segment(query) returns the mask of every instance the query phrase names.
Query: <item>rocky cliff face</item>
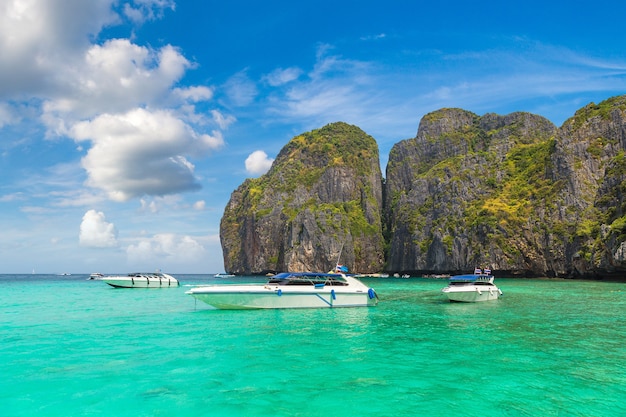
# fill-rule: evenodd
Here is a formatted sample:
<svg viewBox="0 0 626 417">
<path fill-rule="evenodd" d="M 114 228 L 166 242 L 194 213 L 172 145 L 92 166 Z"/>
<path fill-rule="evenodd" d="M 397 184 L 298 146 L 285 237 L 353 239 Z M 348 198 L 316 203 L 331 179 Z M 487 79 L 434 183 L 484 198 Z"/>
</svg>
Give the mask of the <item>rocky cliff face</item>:
<svg viewBox="0 0 626 417">
<path fill-rule="evenodd" d="M 382 174 L 380 170 L 378 148 L 375 140 L 356 127 L 341 123 L 334 123 L 323 128 L 295 137 L 281 150 L 269 172 L 258 179 L 245 181 L 232 195 L 221 222 L 221 237 L 226 270 L 233 273 L 246 274 L 274 271 L 325 271 L 331 269 L 338 260 L 355 270 L 363 272 L 382 271 L 384 260 L 381 216 L 382 210 Z"/>
<path fill-rule="evenodd" d="M 444 109 L 425 116 L 421 123 L 416 138 L 400 142 L 391 151 L 387 169 L 386 234 L 389 240 L 388 269 L 405 271 L 466 271 L 481 265 L 512 275 L 583 277 L 605 276 L 625 271 L 624 255 L 626 231 L 623 204 L 622 185 L 626 191 L 624 154 L 626 135 L 626 95 L 584 107 L 558 129 L 542 117 L 525 113 L 514 113 L 506 116 L 488 115 L 480 117 L 458 109 Z"/>
<path fill-rule="evenodd" d="M 530 187 L 519 187 L 520 175 L 514 161 L 526 157 L 513 151 L 521 149 L 538 153 L 542 144 L 555 134 L 557 128 L 545 118 L 525 113 L 516 113 L 505 116 L 490 114 L 481 117 L 460 109 L 444 109 L 424 116 L 416 137 L 396 144 L 391 150 L 387 169 L 386 224 L 389 241 L 388 265 L 390 269 L 404 271 L 468 271 L 479 265 L 490 266 L 495 270 L 520 270 L 535 269 L 541 261 L 535 233 L 528 233 L 536 220 L 524 206 L 532 196 Z"/>
<path fill-rule="evenodd" d="M 553 181 L 564 184 L 557 200 L 559 209 L 554 219 L 556 223 L 562 225 L 562 248 L 567 272 L 571 275 L 587 276 L 621 274 L 626 272 L 624 253 L 626 234 L 623 192 L 626 188 L 625 178 L 626 168 L 624 153 L 626 146 L 626 96 L 619 96 L 607 100 L 597 105 L 592 103 L 577 111 L 573 118 L 568 119 L 558 131 L 555 150 L 552 156 L 554 170 L 551 177 Z"/>
<path fill-rule="evenodd" d="M 376 141 L 356 127 L 339 122 L 294 138 L 280 153 L 270 171 L 260 179 L 246 181 L 233 193 L 222 220 L 221 235 L 227 272 L 250 273 L 280 270 L 324 270 L 333 265 L 343 245 L 342 261 L 358 272 L 456 272 L 472 270 L 475 266 L 487 266 L 501 274 L 527 276 L 591 277 L 626 274 L 626 95 L 583 107 L 559 128 L 541 116 L 524 113 L 477 115 L 461 109 L 443 109 L 423 116 L 416 137 L 397 143 L 390 152 L 384 191 L 382 186 Z"/>
</svg>

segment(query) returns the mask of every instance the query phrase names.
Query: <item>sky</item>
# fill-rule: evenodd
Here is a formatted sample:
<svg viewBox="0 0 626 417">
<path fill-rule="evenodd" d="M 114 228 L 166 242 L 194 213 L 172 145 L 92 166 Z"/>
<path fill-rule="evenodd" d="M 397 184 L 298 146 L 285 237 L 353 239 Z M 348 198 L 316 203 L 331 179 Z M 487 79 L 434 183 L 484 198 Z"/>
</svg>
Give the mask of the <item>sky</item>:
<svg viewBox="0 0 626 417">
<path fill-rule="evenodd" d="M 0 0 L 0 273 L 120 273 L 160 269 L 169 273 L 195 274 L 223 272 L 224 264 L 219 237 L 220 220 L 232 192 L 247 178 L 255 178 L 265 173 L 280 150 L 294 136 L 340 120 L 360 127 L 378 142 L 383 173 L 392 145 L 415 136 L 422 116 L 445 107 L 462 108 L 478 114 L 524 111 L 542 115 L 558 126 L 584 105 L 626 93 L 626 33 L 623 29 L 626 3 L 621 0 L 595 2 L 530 0 L 523 2 L 444 0 L 436 1 L 297 1 L 51 0 Z"/>
</svg>

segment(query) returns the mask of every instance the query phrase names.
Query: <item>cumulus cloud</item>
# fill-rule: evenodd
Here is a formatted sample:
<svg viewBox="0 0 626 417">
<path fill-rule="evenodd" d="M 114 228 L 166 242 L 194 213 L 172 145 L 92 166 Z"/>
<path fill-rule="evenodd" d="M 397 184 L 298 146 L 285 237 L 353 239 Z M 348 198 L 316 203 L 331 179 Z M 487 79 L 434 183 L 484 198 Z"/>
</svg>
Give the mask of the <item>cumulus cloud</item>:
<svg viewBox="0 0 626 417">
<path fill-rule="evenodd" d="M 135 244 L 129 245 L 126 251 L 129 263 L 150 263 L 158 265 L 166 262 L 197 261 L 206 256 L 206 251 L 202 244 L 192 237 L 188 236 L 182 236 L 170 233 L 156 234 L 150 238 L 144 238 L 140 240 Z"/>
<path fill-rule="evenodd" d="M 117 233 L 115 225 L 106 221 L 104 213 L 92 209 L 87 211 L 83 217 L 80 227 L 79 241 L 81 246 L 87 247 L 100 248 L 113 247 L 117 246 Z"/>
<path fill-rule="evenodd" d="M 178 48 L 168 44 L 158 48 L 135 44 L 129 39 L 110 39 L 100 43 L 92 43 L 103 28 L 121 23 L 126 17 L 135 23 L 162 17 L 164 10 L 176 8 L 173 0 L 134 0 L 120 3 L 114 0 L 1 0 L 0 5 L 0 100 L 0 128 L 25 116 L 43 121 L 47 137 L 70 135 L 83 124 L 112 115 L 127 114 L 138 108 L 150 108 L 153 113 L 161 109 L 186 124 L 213 125 L 220 129 L 226 128 L 234 119 L 226 117 L 206 117 L 210 110 L 197 114 L 192 104 L 212 100 L 214 92 L 212 87 L 197 85 L 177 87 L 187 71 L 196 67 Z M 222 143 L 221 133 L 213 130 L 210 135 L 193 134 L 203 142 Z M 187 164 L 175 154 L 173 158 L 183 165 Z"/>
<path fill-rule="evenodd" d="M 245 166 L 246 170 L 249 174 L 256 175 L 261 175 L 267 172 L 270 168 L 274 160 L 273 158 L 269 158 L 265 152 L 261 150 L 257 150 L 252 153 L 246 158 L 245 162 Z"/>
<path fill-rule="evenodd" d="M 54 94 L 59 82 L 63 82 L 66 69 L 73 66 L 77 51 L 83 50 L 89 43 L 89 37 L 99 33 L 102 27 L 115 23 L 118 17 L 111 8 L 113 0 L 96 0 L 92 1 L 72 0 L 3 0 L 0 4 L 0 48 L 2 55 L 0 62 L 0 97 L 21 98 L 30 94 Z"/>
<path fill-rule="evenodd" d="M 122 112 L 147 105 L 158 105 L 163 98 L 167 96 L 172 85 L 179 80 L 192 64 L 180 54 L 177 49 L 169 45 L 155 51 L 132 43 L 126 39 L 114 39 L 106 42 L 102 45 L 93 45 L 85 53 L 81 61 L 71 68 L 60 66 L 59 71 L 64 72 L 68 84 L 53 97 L 46 101 L 43 108 L 44 118 L 50 126 L 58 125 L 57 118 L 69 121 L 88 118 L 101 113 Z M 172 96 L 185 99 L 211 96 L 208 87 L 196 87 L 183 90 L 172 90 Z"/>
<path fill-rule="evenodd" d="M 184 155 L 204 156 L 207 152 L 221 147 L 223 143 L 221 136 L 212 136 L 205 134 L 199 134 L 169 111 L 162 110 L 151 112 L 144 109 L 135 109 L 123 114 L 104 114 L 92 120 L 77 123 L 68 134 L 77 141 L 89 140 L 94 144 L 82 160 L 82 164 L 88 174 L 88 184 L 93 187 L 105 190 L 111 199 L 117 201 L 124 201 L 144 195 L 162 195 L 178 193 L 199 188 L 194 176 L 194 166 Z"/>
</svg>

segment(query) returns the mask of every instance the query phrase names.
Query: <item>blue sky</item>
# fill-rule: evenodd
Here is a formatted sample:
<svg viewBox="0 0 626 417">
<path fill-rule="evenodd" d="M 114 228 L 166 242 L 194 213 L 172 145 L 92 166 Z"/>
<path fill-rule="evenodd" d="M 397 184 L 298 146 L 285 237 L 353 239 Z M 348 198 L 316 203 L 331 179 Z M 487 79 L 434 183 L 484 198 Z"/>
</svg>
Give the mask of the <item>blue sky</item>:
<svg viewBox="0 0 626 417">
<path fill-rule="evenodd" d="M 218 224 L 230 195 L 245 179 L 264 174 L 281 148 L 294 136 L 339 120 L 356 125 L 378 140 L 383 170 L 393 143 L 415 136 L 422 115 L 444 107 L 458 107 L 480 114 L 525 111 L 543 115 L 559 126 L 581 106 L 626 93 L 626 33 L 623 29 L 626 3 L 617 0 L 592 3 L 575 1 L 477 2 L 455 1 L 295 1 L 49 0 L 0 0 L 0 273 L 106 273 L 161 269 L 173 273 L 214 273 L 224 270 Z"/>
</svg>

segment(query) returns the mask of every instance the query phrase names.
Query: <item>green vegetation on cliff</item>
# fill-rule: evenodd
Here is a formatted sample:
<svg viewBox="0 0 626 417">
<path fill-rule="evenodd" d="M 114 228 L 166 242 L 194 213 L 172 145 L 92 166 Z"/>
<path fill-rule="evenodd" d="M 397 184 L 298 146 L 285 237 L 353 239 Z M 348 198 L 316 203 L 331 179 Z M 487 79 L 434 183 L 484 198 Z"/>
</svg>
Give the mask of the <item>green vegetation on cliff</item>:
<svg viewBox="0 0 626 417">
<path fill-rule="evenodd" d="M 260 178 L 248 180 L 232 195 L 221 229 L 226 265 L 233 271 L 256 271 L 290 266 L 309 267 L 308 257 L 326 254 L 316 265 L 326 265 L 344 243 L 348 243 L 348 262 L 360 272 L 376 271 L 384 264 L 387 271 L 460 271 L 479 265 L 520 273 L 566 276 L 589 276 L 599 272 L 626 271 L 626 95 L 583 107 L 559 129 L 542 116 L 519 112 L 503 116 L 492 114 L 479 116 L 461 109 L 444 109 L 424 115 L 417 136 L 394 145 L 390 153 L 385 184 L 385 199 L 382 203 L 383 180 L 380 171 L 376 141 L 357 127 L 338 122 L 294 137 L 281 151 L 269 172 Z"/>
<path fill-rule="evenodd" d="M 612 112 L 617 110 L 619 111 L 626 112 L 626 96 L 616 96 L 603 101 L 599 104 L 591 103 L 578 110 L 573 117 L 567 120 L 564 125 L 571 124 L 574 129 L 578 129 L 587 121 L 595 117 L 599 117 L 603 120 L 608 120 Z"/>
<path fill-rule="evenodd" d="M 264 265 L 251 265 L 242 259 L 224 259 L 234 264 L 231 270 L 255 271 L 287 268 L 291 258 L 303 258 L 309 247 L 316 248 L 314 256 L 331 253 L 334 247 L 350 240 L 349 254 L 356 256 L 354 262 L 358 265 L 370 264 L 372 257 L 382 260 L 383 241 L 381 231 L 382 185 L 377 142 L 357 127 L 339 122 L 294 137 L 280 152 L 269 171 L 257 179 L 247 180 L 238 191 L 241 196 L 239 204 L 229 205 L 224 214 L 222 225 L 222 240 L 232 246 L 239 247 L 245 244 L 242 239 L 249 237 L 263 241 L 270 235 L 274 248 L 267 248 L 264 241 L 259 245 L 258 252 L 263 253 Z M 248 231 L 241 236 L 241 227 L 244 223 L 254 227 L 254 231 Z M 328 268 L 328 259 L 317 259 L 318 263 L 325 263 Z M 300 259 L 301 264 L 306 264 L 306 259 Z M 241 257 L 247 255 L 239 251 Z M 375 268 L 382 268 L 380 263 Z"/>
<path fill-rule="evenodd" d="M 537 203 L 544 205 L 552 211 L 556 195 L 560 189 L 560 185 L 546 177 L 546 168 L 551 165 L 551 157 L 555 147 L 555 140 L 553 139 L 529 145 L 518 145 L 509 152 L 501 168 L 506 175 L 501 183 L 497 185 L 492 194 L 484 200 L 476 204 L 478 210 L 474 212 L 475 218 L 469 218 L 470 223 L 486 222 L 494 227 L 498 226 L 505 228 L 510 225 L 523 225 L 531 217 Z"/>
</svg>

